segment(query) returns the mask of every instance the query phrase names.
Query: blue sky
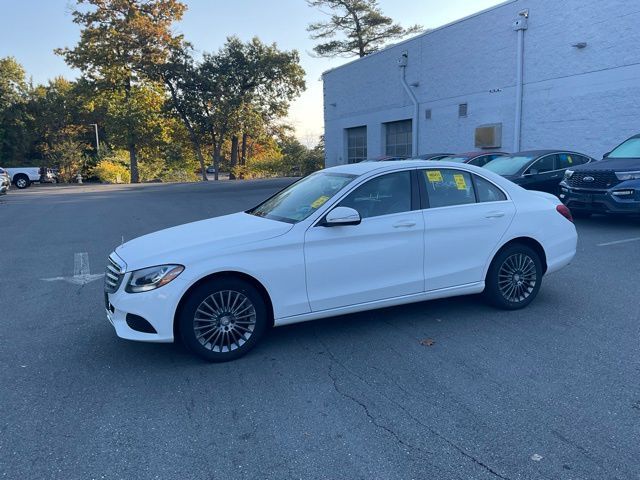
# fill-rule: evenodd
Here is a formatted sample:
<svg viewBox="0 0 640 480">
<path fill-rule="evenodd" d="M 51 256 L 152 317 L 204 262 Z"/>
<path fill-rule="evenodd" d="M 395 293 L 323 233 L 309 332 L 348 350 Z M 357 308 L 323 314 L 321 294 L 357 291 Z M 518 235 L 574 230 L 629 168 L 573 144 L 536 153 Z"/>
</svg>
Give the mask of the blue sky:
<svg viewBox="0 0 640 480">
<path fill-rule="evenodd" d="M 189 9 L 176 28 L 192 42 L 198 51 L 213 51 L 223 44 L 227 36 L 236 35 L 245 40 L 258 35 L 264 42 L 276 42 L 282 49 L 297 49 L 301 55 L 302 64 L 307 73 L 307 90 L 292 106 L 289 121 L 295 127 L 298 138 L 311 146 L 322 132 L 322 84 L 320 80 L 322 72 L 348 61 L 344 59 L 318 59 L 310 55 L 313 45 L 306 31 L 306 24 L 324 18 L 321 13 L 307 6 L 304 0 L 184 0 Z M 72 23 L 70 11 L 75 3 L 71 0 L 0 0 L 0 57 L 15 56 L 35 82 L 41 82 L 58 75 L 74 78 L 78 74 L 66 66 L 62 59 L 53 53 L 54 48 L 74 45 L 78 38 L 78 28 Z M 502 0 L 379 0 L 383 12 L 405 25 L 418 23 L 428 28 L 434 28 L 497 4 Z"/>
</svg>

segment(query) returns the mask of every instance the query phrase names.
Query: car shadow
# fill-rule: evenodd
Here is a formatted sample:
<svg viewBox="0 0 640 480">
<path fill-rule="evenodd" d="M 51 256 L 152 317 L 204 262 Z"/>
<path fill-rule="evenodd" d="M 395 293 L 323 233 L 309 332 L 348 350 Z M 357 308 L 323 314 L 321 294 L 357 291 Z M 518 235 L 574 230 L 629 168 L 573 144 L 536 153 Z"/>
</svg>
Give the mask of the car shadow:
<svg viewBox="0 0 640 480">
<path fill-rule="evenodd" d="M 465 296 L 416 303 L 367 311 L 278 327 L 269 330 L 258 345 L 244 357 L 226 364 L 240 367 L 245 364 L 253 366 L 264 362 L 278 359 L 307 357 L 300 350 L 314 351 L 328 349 L 335 343 L 348 343 L 359 349 L 358 344 L 371 340 L 396 337 L 395 341 L 402 343 L 406 341 L 418 345 L 426 336 L 466 336 L 478 328 L 479 320 L 488 318 L 507 319 L 510 312 L 497 310 L 483 303 L 479 296 Z M 216 366 L 191 354 L 181 342 L 166 344 L 138 343 L 116 338 L 106 346 L 106 354 L 111 360 L 111 368 L 130 368 L 132 364 L 141 369 L 151 368 L 190 369 L 196 366 Z"/>
</svg>

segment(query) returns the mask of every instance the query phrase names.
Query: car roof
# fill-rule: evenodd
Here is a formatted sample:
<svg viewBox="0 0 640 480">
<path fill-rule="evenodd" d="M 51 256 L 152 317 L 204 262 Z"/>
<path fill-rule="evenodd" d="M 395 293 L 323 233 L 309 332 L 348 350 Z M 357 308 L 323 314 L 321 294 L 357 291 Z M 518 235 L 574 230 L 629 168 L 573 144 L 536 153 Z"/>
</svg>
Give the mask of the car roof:
<svg viewBox="0 0 640 480">
<path fill-rule="evenodd" d="M 475 151 L 471 152 L 465 152 L 457 154 L 453 154 L 449 156 L 456 157 L 467 157 L 472 158 L 484 155 L 497 154 L 506 154 L 506 152 L 496 151 Z"/>
<path fill-rule="evenodd" d="M 537 157 L 549 154 L 558 153 L 564 153 L 562 152 L 573 153 L 579 155 L 588 156 L 588 155 L 581 153 L 565 149 L 546 149 L 544 150 L 533 150 L 523 151 L 511 154 L 511 156 L 528 156 Z"/>
<path fill-rule="evenodd" d="M 419 159 L 410 159 L 412 160 L 391 161 L 365 162 L 341 165 L 327 168 L 324 171 L 335 173 L 340 173 L 358 175 L 364 175 L 377 170 L 381 171 L 408 168 L 423 168 L 427 167 L 440 168 L 450 167 L 455 168 L 465 167 L 471 171 L 474 167 L 468 167 L 464 164 L 453 162 L 449 162 L 445 160 L 439 161 L 435 161 Z"/>
</svg>

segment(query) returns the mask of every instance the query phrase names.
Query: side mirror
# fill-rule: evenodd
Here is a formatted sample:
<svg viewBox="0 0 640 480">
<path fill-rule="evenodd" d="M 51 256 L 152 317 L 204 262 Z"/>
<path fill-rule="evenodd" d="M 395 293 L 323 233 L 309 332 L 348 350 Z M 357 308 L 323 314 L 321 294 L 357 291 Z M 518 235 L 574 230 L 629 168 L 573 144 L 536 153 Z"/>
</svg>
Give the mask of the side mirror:
<svg viewBox="0 0 640 480">
<path fill-rule="evenodd" d="M 357 225 L 361 223 L 361 218 L 359 214 L 354 208 L 339 206 L 329 212 L 325 217 L 324 222 L 320 225 L 327 227 L 340 226 Z"/>
<path fill-rule="evenodd" d="M 609 156 L 612 152 L 613 151 L 610 151 L 606 153 L 603 156 L 603 158 L 608 158 Z"/>
<path fill-rule="evenodd" d="M 536 175 L 540 172 L 536 169 L 531 169 L 524 173 L 523 177 L 524 176 L 529 176 Z"/>
</svg>

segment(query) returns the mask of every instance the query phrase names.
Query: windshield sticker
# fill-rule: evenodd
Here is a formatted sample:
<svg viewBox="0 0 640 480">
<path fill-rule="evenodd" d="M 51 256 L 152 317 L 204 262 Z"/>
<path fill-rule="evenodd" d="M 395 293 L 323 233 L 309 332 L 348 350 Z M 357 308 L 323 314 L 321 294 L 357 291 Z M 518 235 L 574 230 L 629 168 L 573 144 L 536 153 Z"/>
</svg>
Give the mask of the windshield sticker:
<svg viewBox="0 0 640 480">
<path fill-rule="evenodd" d="M 311 205 L 312 208 L 316 209 L 323 205 L 329 198 L 328 196 L 321 196 L 315 200 Z"/>
<path fill-rule="evenodd" d="M 458 190 L 465 190 L 468 188 L 467 187 L 464 176 L 461 174 L 454 174 L 454 179 Z"/>
<path fill-rule="evenodd" d="M 432 183 L 436 183 L 443 182 L 443 178 L 441 172 L 437 170 L 430 170 L 426 172 L 428 180 Z"/>
<path fill-rule="evenodd" d="M 568 162 L 569 164 L 573 164 L 573 160 L 571 155 L 568 155 Z"/>
</svg>

